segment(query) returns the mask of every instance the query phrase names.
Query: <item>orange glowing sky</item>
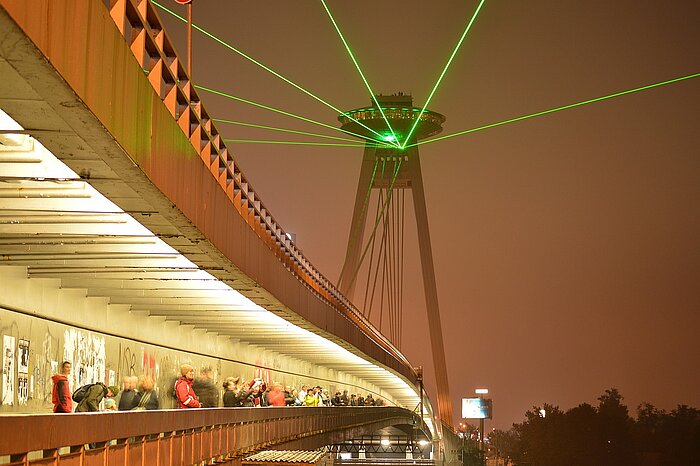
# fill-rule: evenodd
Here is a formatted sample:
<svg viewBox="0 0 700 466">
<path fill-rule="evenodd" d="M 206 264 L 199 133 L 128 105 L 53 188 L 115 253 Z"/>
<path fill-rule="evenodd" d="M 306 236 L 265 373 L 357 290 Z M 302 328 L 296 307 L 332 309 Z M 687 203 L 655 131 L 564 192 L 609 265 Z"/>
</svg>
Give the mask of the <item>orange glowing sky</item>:
<svg viewBox="0 0 700 466">
<path fill-rule="evenodd" d="M 490 426 L 505 428 L 523 419 L 525 410 L 545 402 L 566 408 L 595 400 L 606 388 L 618 387 L 632 411 L 643 400 L 669 410 L 679 403 L 700 406 L 700 311 L 700 77 L 684 82 L 423 146 L 421 154 L 453 405 L 457 419 L 460 399 L 483 385 L 491 390 L 496 415 Z M 444 134 L 685 75 L 700 72 L 700 1 L 684 0 L 669 3 L 646 0 L 589 1 L 565 0 L 488 0 L 429 107 L 447 116 Z M 342 267 L 361 158 L 361 149 L 230 144 L 246 175 L 278 221 L 297 236 L 297 243 L 316 266 L 335 282 Z M 369 105 L 369 96 L 319 2 L 196 0 L 194 21 L 342 109 Z M 421 106 L 477 3 L 473 1 L 331 1 L 327 1 L 376 93 L 409 92 Z M 336 113 L 200 35 L 195 35 L 194 82 L 335 125 Z M 429 390 L 435 391 L 417 255 L 407 255 L 406 290 L 402 350 L 414 365 L 425 365 Z M 214 117 L 317 132 L 324 130 L 204 93 L 204 104 Z M 293 140 L 291 135 L 217 124 L 227 138 Z M 180 54 L 184 56 L 184 25 L 162 14 Z M 407 251 L 417 251 L 415 228 L 407 229 Z"/>
</svg>

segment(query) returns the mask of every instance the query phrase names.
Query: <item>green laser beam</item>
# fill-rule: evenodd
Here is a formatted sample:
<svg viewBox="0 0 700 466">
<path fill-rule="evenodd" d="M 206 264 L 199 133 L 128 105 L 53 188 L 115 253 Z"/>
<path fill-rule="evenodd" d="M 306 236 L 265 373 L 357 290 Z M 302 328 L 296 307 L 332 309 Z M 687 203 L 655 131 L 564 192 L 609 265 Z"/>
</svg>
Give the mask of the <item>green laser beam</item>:
<svg viewBox="0 0 700 466">
<path fill-rule="evenodd" d="M 471 28 L 483 5 L 486 0 L 481 0 L 453 51 L 430 93 L 426 101 L 419 114 L 407 135 L 401 147 L 402 149 L 406 147 L 421 118 L 435 93 L 463 42 Z"/>
<path fill-rule="evenodd" d="M 325 1 L 326 0 L 320 0 L 323 6 L 334 27 L 338 34 L 363 81 L 372 98 L 379 110 L 393 137 L 393 141 L 399 141 L 385 114 L 384 111 L 378 101 L 374 92 L 371 88 L 360 66 L 339 27 Z"/>
<path fill-rule="evenodd" d="M 249 123 L 225 119 L 212 119 L 212 121 L 216 122 L 261 129 L 282 132 L 303 135 L 321 138 L 337 140 L 357 143 L 356 139 L 345 138 L 303 131 L 289 129 L 258 124 L 253 123 Z"/>
<path fill-rule="evenodd" d="M 331 143 L 314 142 L 290 141 L 266 140 L 238 139 L 223 139 L 224 142 L 239 143 L 251 143 L 264 144 L 287 145 L 321 146 L 344 147 L 365 147 L 365 144 L 353 144 Z"/>
<path fill-rule="evenodd" d="M 297 119 L 323 127 L 361 138 L 362 139 L 366 139 L 367 137 L 363 135 L 342 129 L 338 127 L 321 122 L 305 117 L 270 106 L 239 97 L 203 86 L 199 85 L 193 85 L 196 89 L 211 93 L 253 106 L 267 110 Z M 377 139 L 376 142 L 382 143 L 385 141 Z"/>
<path fill-rule="evenodd" d="M 521 116 L 481 126 L 418 142 L 407 147 L 417 146 L 450 138 L 487 129 L 496 127 L 511 123 L 549 114 L 560 111 L 573 108 L 614 98 L 670 84 L 679 82 L 690 79 L 700 77 L 700 73 L 688 75 L 668 80 L 631 89 L 599 97 L 578 102 L 558 107 Z"/>
<path fill-rule="evenodd" d="M 201 27 L 193 23 L 192 27 L 203 34 L 255 64 L 309 96 L 339 113 L 349 118 L 381 138 L 381 134 L 365 125 L 361 122 L 355 119 L 338 108 L 275 71 L 270 68 L 261 62 L 244 53 L 222 39 L 207 31 Z M 187 19 L 157 2 L 156 0 L 151 0 L 153 4 L 165 11 L 176 18 L 183 22 L 187 22 Z"/>
</svg>

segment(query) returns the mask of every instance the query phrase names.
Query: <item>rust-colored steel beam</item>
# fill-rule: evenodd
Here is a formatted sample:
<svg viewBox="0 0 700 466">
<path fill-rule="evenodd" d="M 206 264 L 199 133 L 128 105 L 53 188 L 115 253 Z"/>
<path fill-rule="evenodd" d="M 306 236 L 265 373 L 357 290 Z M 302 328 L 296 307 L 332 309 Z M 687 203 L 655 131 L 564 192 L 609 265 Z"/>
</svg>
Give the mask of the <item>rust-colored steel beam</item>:
<svg viewBox="0 0 700 466">
<path fill-rule="evenodd" d="M 4 416 L 0 428 L 0 455 L 11 456 L 11 465 L 71 465 L 104 464 L 124 466 L 155 464 L 166 466 L 220 462 L 233 462 L 249 453 L 273 446 L 283 446 L 288 449 L 311 449 L 343 441 L 391 425 L 418 423 L 415 413 L 404 409 L 388 407 L 372 408 L 340 407 L 304 408 L 230 408 L 74 414 L 22 415 Z M 42 451 L 43 458 L 30 461 L 30 452 Z M 71 451 L 64 454 L 58 452 L 67 448 Z M 86 445 L 96 446 L 87 450 Z"/>
</svg>

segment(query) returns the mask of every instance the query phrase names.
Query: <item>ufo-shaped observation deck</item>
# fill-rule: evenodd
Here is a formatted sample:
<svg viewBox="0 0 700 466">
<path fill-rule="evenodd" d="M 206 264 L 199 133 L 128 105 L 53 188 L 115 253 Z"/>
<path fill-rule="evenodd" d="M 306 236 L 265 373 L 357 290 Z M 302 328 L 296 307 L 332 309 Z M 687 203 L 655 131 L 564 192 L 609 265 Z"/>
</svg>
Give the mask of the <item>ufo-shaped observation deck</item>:
<svg viewBox="0 0 700 466">
<path fill-rule="evenodd" d="M 411 128 L 420 114 L 420 120 L 411 136 L 411 140 L 420 140 L 437 134 L 442 131 L 442 124 L 446 119 L 443 115 L 426 109 L 421 116 L 421 108 L 413 107 L 411 95 L 398 94 L 390 96 L 377 96 L 378 101 L 397 138 L 399 143 L 403 143 Z M 393 136 L 378 107 L 374 106 L 351 110 L 339 116 L 338 120 L 342 123 L 341 129 L 347 131 L 365 139 L 377 141 L 380 137 L 358 123 L 358 121 L 380 134 L 382 139 L 387 142 L 394 142 Z"/>
</svg>

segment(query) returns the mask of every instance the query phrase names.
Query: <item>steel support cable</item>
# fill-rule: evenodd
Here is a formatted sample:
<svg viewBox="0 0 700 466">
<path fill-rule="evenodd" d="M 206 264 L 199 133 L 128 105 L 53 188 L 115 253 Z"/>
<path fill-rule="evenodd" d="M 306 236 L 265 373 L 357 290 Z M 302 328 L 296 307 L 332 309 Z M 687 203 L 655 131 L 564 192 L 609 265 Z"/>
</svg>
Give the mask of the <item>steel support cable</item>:
<svg viewBox="0 0 700 466">
<path fill-rule="evenodd" d="M 481 0 L 453 51 L 431 91 L 417 118 L 415 120 L 403 143 L 400 145 L 403 150 L 411 139 L 411 138 L 426 109 L 454 59 L 463 42 L 471 28 L 482 7 L 486 0 Z"/>
<path fill-rule="evenodd" d="M 204 91 L 246 104 L 260 108 L 313 124 L 357 137 L 362 139 L 366 139 L 366 136 L 360 134 L 345 130 L 341 128 L 321 122 L 270 106 L 256 102 L 221 91 L 198 85 L 194 85 L 195 89 Z M 383 147 L 390 147 L 384 142 L 378 139 L 372 139 L 373 142 L 378 144 Z"/>
<path fill-rule="evenodd" d="M 379 207 L 383 201 L 382 191 L 380 187 L 378 191 L 377 202 L 377 206 L 375 214 L 375 224 L 379 221 L 381 210 Z M 374 303 L 374 294 L 376 287 L 376 273 L 375 275 L 375 282 L 373 286 L 371 299 L 370 300 L 367 316 L 368 320 L 370 319 Z M 372 189 L 372 183 L 370 183 L 363 207 L 364 209 L 368 208 Z M 374 253 L 375 242 L 376 236 L 371 234 L 368 240 L 368 245 L 371 244 L 372 250 L 372 256 Z M 382 157 L 382 160 L 380 176 L 383 181 L 386 168 L 386 161 Z M 372 266 L 370 261 L 368 268 L 368 285 L 371 277 Z M 373 178 L 380 159 L 375 154 L 375 169 L 373 173 Z M 362 261 L 360 261 L 357 266 L 358 270 L 354 273 L 359 273 L 359 269 L 362 265 Z M 378 264 L 381 258 L 377 257 Z M 380 248 L 379 255 L 381 255 L 381 243 Z M 365 302 L 367 299 L 367 293 L 365 296 Z"/>
<path fill-rule="evenodd" d="M 398 341 L 398 316 L 400 312 L 399 304 L 398 289 L 399 266 L 398 245 L 398 212 L 400 200 L 400 197 L 394 199 L 392 210 L 392 239 L 393 243 L 392 248 L 393 259 L 392 262 L 393 266 L 392 279 L 392 289 L 394 305 L 394 332 L 395 336 L 394 343 L 396 345 Z"/>
<path fill-rule="evenodd" d="M 387 243 L 387 237 L 385 225 L 383 226 L 381 238 L 384 251 L 382 258 L 382 278 L 380 294 L 380 331 L 383 324 L 383 315 L 384 299 L 386 295 L 384 291 L 387 283 L 387 252 L 388 248 Z M 386 214 L 384 211 L 383 216 L 383 223 L 386 224 Z M 391 194 L 387 193 L 387 198 L 389 201 L 390 195 Z M 387 299 L 387 306 L 389 303 Z M 391 328 L 388 330 L 391 331 Z M 391 340 L 391 334 L 390 337 Z"/>
<path fill-rule="evenodd" d="M 379 250 L 377 260 L 377 265 L 376 269 L 374 273 L 374 278 L 372 287 L 372 291 L 370 301 L 370 312 L 368 316 L 368 320 L 370 318 L 371 312 L 374 305 L 374 297 L 375 295 L 379 272 L 382 252 L 382 244 L 380 240 Z M 380 206 L 382 205 L 383 201 L 383 193 L 380 187 L 377 199 L 377 205 L 375 217 L 375 223 L 380 221 L 381 210 Z M 372 244 L 373 250 L 376 237 L 374 234 L 371 238 Z M 372 267 L 369 265 L 368 280 L 371 278 Z"/>
<path fill-rule="evenodd" d="M 394 187 L 394 193 L 392 197 L 391 222 L 392 253 L 391 266 L 392 289 L 393 311 L 392 316 L 393 322 L 394 344 L 397 346 L 400 338 L 400 317 L 401 313 L 399 289 L 400 287 L 399 283 L 401 271 L 400 269 L 399 240 L 400 235 L 399 214 L 401 206 L 401 198 L 399 194 L 399 189 L 403 193 L 403 188 Z"/>
<path fill-rule="evenodd" d="M 392 194 L 392 203 L 390 211 L 391 247 L 390 275 L 392 287 L 391 286 L 392 306 L 392 323 L 394 338 L 392 341 L 396 344 L 396 331 L 397 303 L 396 286 L 397 270 L 397 266 L 396 262 L 397 258 L 396 249 L 397 244 L 396 239 L 396 235 L 397 231 L 396 226 L 396 212 L 397 202 Z"/>
<path fill-rule="evenodd" d="M 398 291 L 397 287 L 398 283 L 398 259 L 397 248 L 398 244 L 397 240 L 398 232 L 397 223 L 398 201 L 395 196 L 394 199 L 392 213 L 392 262 L 393 272 L 392 270 L 393 304 L 394 333 L 395 335 L 394 344 L 396 344 L 398 337 L 398 314 L 399 310 L 398 305 Z"/>
<path fill-rule="evenodd" d="M 261 68 L 265 70 L 309 96 L 344 116 L 357 123 L 376 135 L 381 139 L 382 135 L 333 105 L 319 97 L 270 68 L 261 62 L 244 53 L 225 41 L 221 39 L 192 22 L 192 28 L 198 31 Z M 187 19 L 157 2 L 156 0 L 150 0 L 153 4 L 183 22 L 187 22 Z M 391 145 L 398 147 L 397 143 Z"/>
<path fill-rule="evenodd" d="M 377 171 L 377 168 L 379 164 L 379 158 L 375 157 L 375 162 L 365 196 L 361 210 L 360 218 L 364 219 L 369 205 L 372 189 Z M 359 225 L 351 225 L 350 237 L 348 242 L 349 246 L 354 244 L 360 234 L 360 231 L 364 228 Z M 345 270 L 341 269 L 341 273 L 337 282 L 336 287 L 339 287 L 344 277 L 343 271 Z M 382 177 L 384 170 L 384 165 L 382 168 Z"/>
<path fill-rule="evenodd" d="M 364 249 L 359 262 L 355 270 L 352 275 L 350 285 L 356 280 L 360 267 L 367 253 L 369 246 L 369 242 Z M 399 159 L 399 162 L 395 170 L 390 184 L 390 188 L 392 189 L 398 176 L 399 170 L 401 166 L 401 159 Z M 372 232 L 370 237 L 375 235 L 378 227 L 378 222 L 375 222 Z M 382 214 L 387 206 L 387 204 L 390 200 L 390 198 L 382 205 Z"/>
<path fill-rule="evenodd" d="M 384 268 L 386 283 L 386 292 L 383 294 L 387 301 L 388 315 L 387 322 L 390 339 L 393 343 L 392 296 L 391 291 L 391 250 L 392 246 L 391 241 L 391 213 L 393 205 L 393 190 L 391 195 L 387 194 L 387 198 L 391 198 L 384 216 L 383 229 L 383 233 L 385 236 L 386 246 Z"/>
<path fill-rule="evenodd" d="M 496 127 L 516 122 L 565 110 L 614 98 L 679 82 L 694 78 L 700 77 L 700 73 L 696 73 L 688 75 L 635 88 L 586 100 L 549 109 L 504 120 L 441 136 L 428 139 L 406 146 L 406 148 L 417 146 L 471 133 Z"/>
<path fill-rule="evenodd" d="M 372 294 L 372 306 L 373 306 L 376 289 L 376 285 L 381 272 L 382 272 L 382 266 L 385 253 L 385 243 L 382 235 L 379 242 L 379 251 L 378 255 Z M 375 225 L 383 220 L 384 211 L 383 209 L 385 193 L 384 188 L 380 186 L 377 201 L 377 213 L 375 217 Z M 379 297 L 380 302 L 379 304 L 381 310 L 383 307 L 383 301 L 384 297 L 382 288 Z M 383 159 L 382 179 L 384 179 L 384 175 L 386 166 L 386 159 Z M 371 235 L 372 241 L 376 241 L 376 233 Z M 382 317 L 380 314 L 380 328 L 382 323 Z M 382 275 L 382 281 L 384 278 L 382 273 Z"/>
<path fill-rule="evenodd" d="M 382 250 L 382 243 L 380 240 L 380 245 L 379 254 L 377 260 L 377 270 L 375 273 L 375 278 L 374 282 L 372 295 L 370 303 L 370 314 L 374 304 L 374 296 L 376 288 L 376 284 L 380 267 L 381 258 Z M 381 216 L 382 212 L 380 206 L 383 205 L 383 199 L 384 201 L 383 192 L 381 186 L 378 191 L 376 212 L 375 215 L 375 224 L 381 220 Z M 381 178 L 383 181 L 386 168 L 386 160 L 382 158 L 382 163 Z M 370 235 L 370 239 L 374 245 L 376 239 L 376 235 L 372 234 L 374 235 Z"/>
<path fill-rule="evenodd" d="M 381 114 L 386 124 L 393 137 L 393 141 L 398 142 L 398 139 L 392 127 L 374 93 L 369 84 L 345 38 L 341 32 L 339 27 L 325 1 L 326 0 L 320 0 L 325 10 L 348 53 L 362 79 L 374 102 Z"/>
<path fill-rule="evenodd" d="M 371 248 L 370 259 L 368 267 L 367 281 L 365 289 L 364 302 L 364 309 L 368 309 L 367 308 L 369 293 L 369 288 L 371 280 L 374 260 L 375 244 L 375 238 L 371 238 Z M 371 308 L 373 304 L 374 292 L 376 285 L 376 277 L 375 282 L 372 291 L 372 298 L 369 303 L 369 313 L 367 316 L 368 320 L 371 313 Z M 380 212 L 379 206 L 381 202 L 381 196 L 382 195 L 378 194 L 378 201 L 377 208 L 375 214 L 375 222 Z"/>
<path fill-rule="evenodd" d="M 395 334 L 394 316 L 395 312 L 395 305 L 393 293 L 393 223 L 393 219 L 392 215 L 395 204 L 395 201 L 393 196 L 394 192 L 392 188 L 391 201 L 385 216 L 385 226 L 387 241 L 386 268 L 387 280 L 387 294 L 386 292 L 388 308 L 388 324 L 392 342 L 394 342 Z"/>
<path fill-rule="evenodd" d="M 401 232 L 399 218 L 400 220 L 401 196 L 399 195 L 396 200 L 397 207 L 396 210 L 396 220 L 395 227 L 396 237 L 395 235 L 396 253 L 395 265 L 396 271 L 395 279 L 396 307 L 397 310 L 396 315 L 396 326 L 397 338 L 396 343 L 397 345 L 400 339 L 401 323 L 401 317 L 402 311 L 401 307 L 400 290 L 401 267 L 400 248 L 400 238 Z"/>
<path fill-rule="evenodd" d="M 396 267 L 396 198 L 392 195 L 390 218 L 391 238 L 391 259 L 389 272 L 391 279 L 391 286 L 392 316 L 394 331 L 394 344 L 396 344 L 396 315 L 398 311 L 398 303 L 396 297 L 396 276 L 398 271 Z"/>
<path fill-rule="evenodd" d="M 400 240 L 401 244 L 400 251 L 400 268 L 401 272 L 400 283 L 400 289 L 399 293 L 400 299 L 400 306 L 401 312 L 400 321 L 402 324 L 403 312 L 403 302 L 404 264 L 404 255 L 405 247 L 404 249 L 405 229 L 405 189 L 403 189 L 401 195 L 401 201 L 402 205 L 401 212 L 401 236 Z M 402 332 L 400 328 L 399 337 L 399 349 L 402 342 Z"/>
<path fill-rule="evenodd" d="M 371 307 L 373 304 L 373 292 L 372 294 L 372 298 L 370 301 L 370 284 L 372 281 L 372 268 L 374 264 L 375 241 L 372 239 L 372 243 L 366 283 L 364 294 L 363 305 L 363 313 L 369 321 L 371 314 Z"/>
</svg>

